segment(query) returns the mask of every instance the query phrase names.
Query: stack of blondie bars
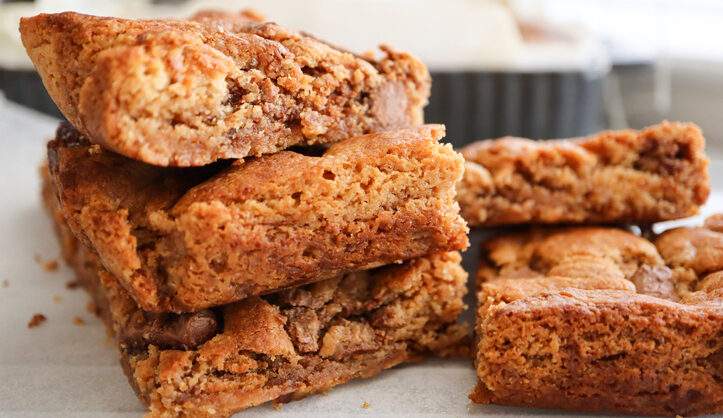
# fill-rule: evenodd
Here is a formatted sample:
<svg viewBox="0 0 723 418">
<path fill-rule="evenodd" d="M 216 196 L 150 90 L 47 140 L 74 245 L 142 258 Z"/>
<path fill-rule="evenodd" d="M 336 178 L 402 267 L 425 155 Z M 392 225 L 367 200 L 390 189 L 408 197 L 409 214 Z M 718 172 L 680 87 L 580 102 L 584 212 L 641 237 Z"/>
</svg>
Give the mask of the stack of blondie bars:
<svg viewBox="0 0 723 418">
<path fill-rule="evenodd" d="M 535 226 L 501 233 L 483 243 L 477 279 L 478 306 L 475 359 L 478 383 L 470 397 L 474 402 L 589 411 L 605 411 L 642 415 L 689 415 L 723 412 L 723 215 L 711 216 L 702 227 L 675 228 L 656 235 L 650 224 L 694 215 L 709 195 L 708 163 L 700 130 L 691 124 L 665 122 L 640 131 L 606 132 L 577 140 L 538 141 L 510 138 L 475 143 L 462 150 L 468 165 L 458 194 L 464 216 L 473 226 L 488 226 L 531 224 Z M 627 225 L 641 226 L 637 235 Z"/>
<path fill-rule="evenodd" d="M 205 11 L 187 20 L 128 20 L 67 13 L 38 16 L 21 21 L 21 37 L 50 94 L 67 119 L 48 146 L 48 164 L 44 171 L 44 200 L 55 221 L 64 255 L 117 339 L 128 379 L 155 416 L 222 416 L 265 402 L 295 399 L 429 354 L 450 355 L 468 353 L 467 329 L 458 323 L 467 282 L 458 251 L 468 247 L 466 222 L 480 228 L 515 226 L 484 242 L 477 279 L 478 306 L 474 354 L 478 383 L 470 398 L 479 403 L 662 415 L 723 412 L 723 216 L 710 217 L 703 227 L 673 229 L 656 236 L 651 224 L 695 215 L 711 191 L 703 135 L 694 124 L 665 122 L 640 131 L 612 131 L 572 140 L 534 141 L 510 137 L 471 144 L 458 153 L 440 142 L 444 127 L 423 124 L 422 112 L 431 88 L 426 67 L 410 55 L 384 46 L 382 58 L 355 55 L 303 33 L 292 32 L 248 12 L 233 14 Z"/>
<path fill-rule="evenodd" d="M 263 402 L 292 400 L 430 354 L 451 355 L 466 351 L 466 328 L 456 322 L 465 305 L 466 277 L 458 251 L 468 247 L 467 227 L 459 212 L 455 187 L 463 176 L 464 158 L 439 140 L 445 135 L 443 126 L 421 124 L 431 82 L 426 68 L 412 56 L 385 47 L 381 58 L 357 56 L 305 34 L 293 32 L 247 13 L 202 12 L 188 20 L 128 20 L 67 13 L 41 15 L 21 20 L 21 37 L 47 88 L 70 123 L 62 123 L 48 147 L 48 164 L 44 172 L 44 200 L 56 223 L 64 254 L 115 336 L 129 381 L 154 415 L 223 416 Z"/>
</svg>

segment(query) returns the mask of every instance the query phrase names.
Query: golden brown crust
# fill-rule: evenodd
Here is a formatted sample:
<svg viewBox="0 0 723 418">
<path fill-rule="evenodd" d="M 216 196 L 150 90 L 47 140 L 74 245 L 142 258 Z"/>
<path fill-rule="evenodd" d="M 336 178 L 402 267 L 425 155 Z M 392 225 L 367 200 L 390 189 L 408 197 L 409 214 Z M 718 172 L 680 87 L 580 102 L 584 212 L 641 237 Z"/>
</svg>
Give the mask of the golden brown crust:
<svg viewBox="0 0 723 418">
<path fill-rule="evenodd" d="M 66 259 L 76 271 L 79 280 L 93 296 L 103 318 L 118 339 L 126 372 L 133 387 L 151 409 L 150 416 L 227 416 L 236 411 L 272 400 L 286 401 L 323 391 L 352 379 L 370 377 L 398 364 L 418 360 L 429 354 L 454 355 L 468 348 L 467 326 L 456 322 L 464 307 L 463 297 L 466 292 L 466 274 L 460 265 L 461 257 L 457 252 L 441 253 L 370 271 L 354 272 L 324 281 L 283 291 L 262 298 L 254 297 L 207 312 L 207 317 L 216 317 L 223 326 L 197 340 L 184 339 L 184 333 L 194 331 L 187 318 L 200 314 L 154 314 L 141 311 L 129 295 L 102 266 L 97 256 L 73 240 L 65 240 L 70 235 L 55 195 L 44 193 L 44 200 L 54 219 Z M 142 339 L 128 340 L 127 336 L 138 332 L 138 321 L 143 321 L 149 334 Z M 159 338 L 158 332 L 179 331 Z M 178 347 L 178 341 L 186 341 L 186 346 Z"/>
<path fill-rule="evenodd" d="M 435 252 L 465 249 L 467 245 L 467 229 L 455 200 L 455 184 L 462 175 L 463 159 L 448 146 L 437 143 L 444 129 L 434 124 L 417 128 L 363 136 L 336 143 L 319 158 L 286 151 L 245 162 L 224 163 L 193 169 L 160 168 L 139 163 L 89 144 L 67 125 L 59 129 L 57 138 L 48 145 L 51 170 L 67 221 L 74 233 L 99 254 L 103 262 L 142 307 L 150 311 L 194 311 L 295 285 L 329 278 L 345 272 L 366 269 Z"/>
<path fill-rule="evenodd" d="M 463 215 L 470 225 L 496 225 L 534 223 L 542 224 L 563 223 L 649 223 L 694 215 L 709 195 L 708 161 L 704 153 L 704 137 L 695 124 L 663 122 L 640 131 L 607 131 L 585 138 L 571 140 L 537 141 L 510 137 L 474 143 L 461 150 L 467 162 L 465 176 L 459 187 L 459 200 Z"/>
<path fill-rule="evenodd" d="M 650 415 L 696 415 L 723 411 L 723 254 L 714 252 L 723 242 L 723 234 L 702 228 L 681 228 L 665 232 L 653 243 L 620 229 L 595 227 L 541 229 L 498 237 L 483 244 L 484 259 L 478 275 L 479 299 L 476 364 L 479 382 L 471 397 L 474 402 L 591 411 L 606 411 Z"/>
<path fill-rule="evenodd" d="M 20 20 L 20 30 L 23 42 L 49 93 L 69 121 L 94 142 L 129 157 L 156 165 L 195 166 L 226 158 L 240 158 L 276 152 L 294 145 L 338 142 L 350 136 L 419 124 L 423 122 L 422 111 L 429 95 L 430 78 L 426 68 L 414 57 L 385 47 L 380 61 L 372 61 L 333 47 L 310 36 L 293 32 L 272 23 L 258 23 L 258 16 L 208 11 L 197 15 L 190 20 L 131 20 L 91 16 L 74 13 L 44 14 Z"/>
</svg>

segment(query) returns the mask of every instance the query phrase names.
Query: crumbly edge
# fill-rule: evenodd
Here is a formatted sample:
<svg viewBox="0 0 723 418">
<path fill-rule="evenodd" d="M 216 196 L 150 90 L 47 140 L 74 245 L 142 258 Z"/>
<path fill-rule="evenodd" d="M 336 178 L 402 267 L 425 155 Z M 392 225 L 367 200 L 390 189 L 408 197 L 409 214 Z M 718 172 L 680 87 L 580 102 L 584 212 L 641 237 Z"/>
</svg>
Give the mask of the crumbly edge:
<svg viewBox="0 0 723 418">
<path fill-rule="evenodd" d="M 723 307 L 711 308 L 683 305 L 625 291 L 585 290 L 571 290 L 537 296 L 493 307 L 478 324 L 478 332 L 484 336 L 479 342 L 476 361 L 479 384 L 471 398 L 476 402 L 570 409 L 581 411 L 608 411 L 652 415 L 689 415 L 723 412 Z"/>
<path fill-rule="evenodd" d="M 430 77 L 424 65 L 408 54 L 384 48 L 386 56 L 379 61 L 368 61 L 307 36 L 296 34 L 271 23 L 234 25 L 237 32 L 227 33 L 217 21 L 206 24 L 187 21 L 137 21 L 99 18 L 68 13 L 22 18 L 20 26 L 23 42 L 51 95 L 68 119 L 96 142 L 124 155 L 157 165 L 191 166 L 207 164 L 221 158 L 240 158 L 276 152 L 296 144 L 333 143 L 352 135 L 423 123 L 422 110 L 430 92 Z"/>
<path fill-rule="evenodd" d="M 471 144 L 461 151 L 467 160 L 465 176 L 458 188 L 462 214 L 472 226 L 485 226 L 528 223 L 610 223 L 614 222 L 649 223 L 693 215 L 706 200 L 710 191 L 707 159 L 704 153 L 704 139 L 699 129 L 693 124 L 663 122 L 640 131 L 604 132 L 584 139 L 537 142 L 515 138 L 505 138 Z"/>
<path fill-rule="evenodd" d="M 287 286 L 328 278 L 344 272 L 368 268 L 433 252 L 465 249 L 468 243 L 466 225 L 459 215 L 454 186 L 462 171 L 462 158 L 447 145 L 439 145 L 434 139 L 442 135 L 437 126 L 402 131 L 406 135 L 419 135 L 415 141 L 400 140 L 395 133 L 377 134 L 377 140 L 388 152 L 368 152 L 361 149 L 369 142 L 363 139 L 351 140 L 335 145 L 321 158 L 284 155 L 278 155 L 234 166 L 191 190 L 167 211 L 159 210 L 149 214 L 133 213 L 118 205 L 125 197 L 105 199 L 102 194 L 86 193 L 77 184 L 73 190 L 61 190 L 61 195 L 80 194 L 64 202 L 71 226 L 77 234 L 89 240 L 112 272 L 123 280 L 125 286 L 144 309 L 155 311 L 188 311 L 201 309 Z M 91 159 L 93 155 L 71 150 L 68 158 Z M 111 165 L 119 170 L 125 165 L 118 156 Z M 240 250 L 231 253 L 222 250 L 231 246 Z M 258 265 L 259 259 L 268 261 L 266 265 Z M 62 179 L 67 173 L 54 174 Z M 62 158 L 62 148 L 56 152 Z"/>
</svg>

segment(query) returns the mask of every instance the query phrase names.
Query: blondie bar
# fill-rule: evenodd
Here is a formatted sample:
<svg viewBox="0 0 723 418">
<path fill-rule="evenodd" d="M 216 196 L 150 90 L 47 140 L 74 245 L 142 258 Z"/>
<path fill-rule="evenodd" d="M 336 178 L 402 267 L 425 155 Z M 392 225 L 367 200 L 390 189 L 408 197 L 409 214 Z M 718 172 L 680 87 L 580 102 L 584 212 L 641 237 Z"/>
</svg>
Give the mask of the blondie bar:
<svg viewBox="0 0 723 418">
<path fill-rule="evenodd" d="M 479 382 L 471 397 L 474 402 L 538 407 L 651 415 L 690 415 L 723 412 L 723 233 L 703 228 L 683 228 L 666 232 L 653 243 L 624 230 L 598 227 L 578 227 L 522 232 L 493 239 L 482 246 L 486 255 L 478 275 L 479 295 L 476 365 Z"/>
<path fill-rule="evenodd" d="M 698 127 L 693 124 L 664 122 L 640 131 L 628 130 L 603 132 L 586 138 L 567 140 L 535 141 L 510 137 L 474 143 L 461 150 L 467 162 L 465 176 L 459 187 L 459 200 L 463 215 L 470 224 L 483 226 L 530 223 L 548 224 L 557 223 L 649 223 L 694 215 L 709 195 L 708 161 L 704 154 L 704 139 Z"/>
<path fill-rule="evenodd" d="M 273 23 L 261 23 L 247 14 L 202 13 L 189 20 L 132 20 L 91 16 L 68 12 L 21 19 L 20 26 L 22 40 L 49 93 L 67 119 L 93 142 L 132 158 L 156 165 L 185 166 L 204 165 L 217 160 L 273 153 L 291 146 L 337 142 L 348 137 L 384 130 L 421 124 L 430 89 L 430 76 L 425 66 L 413 56 L 382 46 L 384 56 L 378 59 L 351 54 L 306 34 L 293 32 Z"/>
<path fill-rule="evenodd" d="M 292 286 L 333 277 L 346 272 L 367 269 L 432 253 L 464 249 L 468 245 L 467 228 L 455 199 L 455 183 L 462 177 L 463 159 L 449 146 L 436 142 L 443 134 L 442 126 L 430 125 L 352 138 L 330 146 L 321 157 L 285 151 L 245 161 L 221 162 L 209 166 L 189 168 L 155 167 L 115 154 L 90 143 L 68 124 L 63 124 L 48 146 L 51 175 L 71 230 L 100 256 L 103 263 L 144 310 L 152 311 L 193 311 Z"/>
<path fill-rule="evenodd" d="M 461 257 L 457 252 L 440 253 L 373 270 L 348 273 L 323 281 L 260 297 L 254 296 L 232 304 L 191 313 L 153 313 L 142 311 L 112 275 L 103 268 L 97 256 L 73 239 L 64 221 L 64 212 L 57 203 L 51 187 L 45 187 L 44 199 L 54 218 L 66 259 L 75 270 L 79 280 L 92 295 L 101 316 L 115 335 L 120 347 L 121 361 L 131 384 L 150 409 L 150 416 L 227 416 L 236 411 L 270 401 L 284 402 L 320 392 L 353 379 L 370 377 L 401 363 L 420 360 L 429 354 L 458 356 L 468 354 L 468 328 L 456 321 L 464 306 L 462 299 L 466 291 L 466 274 L 460 265 Z"/>
</svg>

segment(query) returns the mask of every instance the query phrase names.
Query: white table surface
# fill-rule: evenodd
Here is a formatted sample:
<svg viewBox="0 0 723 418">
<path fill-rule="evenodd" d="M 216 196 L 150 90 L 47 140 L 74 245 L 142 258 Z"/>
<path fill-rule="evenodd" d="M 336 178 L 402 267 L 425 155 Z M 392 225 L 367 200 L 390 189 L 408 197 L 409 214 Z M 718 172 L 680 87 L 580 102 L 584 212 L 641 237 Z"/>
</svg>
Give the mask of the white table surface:
<svg viewBox="0 0 723 418">
<path fill-rule="evenodd" d="M 117 353 L 101 322 L 86 310 L 88 299 L 83 290 L 66 290 L 65 283 L 73 279 L 71 271 L 62 264 L 56 272 L 46 272 L 34 258 L 60 260 L 59 249 L 49 220 L 41 207 L 38 168 L 45 155 L 45 143 L 54 131 L 57 121 L 4 101 L 0 95 L 0 193 L 0 326 L 0 417 L 91 417 L 102 416 L 123 417 L 140 416 L 144 410 L 129 386 L 117 360 Z M 340 386 L 325 394 L 286 404 L 279 412 L 266 405 L 246 411 L 239 416 L 350 416 L 361 415 L 384 416 L 539 416 L 581 415 L 560 412 L 504 407 L 471 405 L 466 397 L 476 381 L 472 365 L 469 361 L 433 360 L 421 364 L 401 367 L 382 373 L 379 377 Z M 723 160 L 710 165 L 715 191 L 702 214 L 723 210 Z M 43 313 L 48 320 L 37 328 L 28 329 L 27 324 L 34 313 Z M 700 223 L 700 216 L 683 221 L 690 224 Z M 81 326 L 73 323 L 76 315 L 87 323 Z M 471 249 L 467 254 L 469 263 L 475 255 Z M 474 249 L 479 237 L 472 237 Z M 363 402 L 368 402 L 369 408 L 361 408 Z M 1 286 L 6 279 L 8 287 Z"/>
</svg>

